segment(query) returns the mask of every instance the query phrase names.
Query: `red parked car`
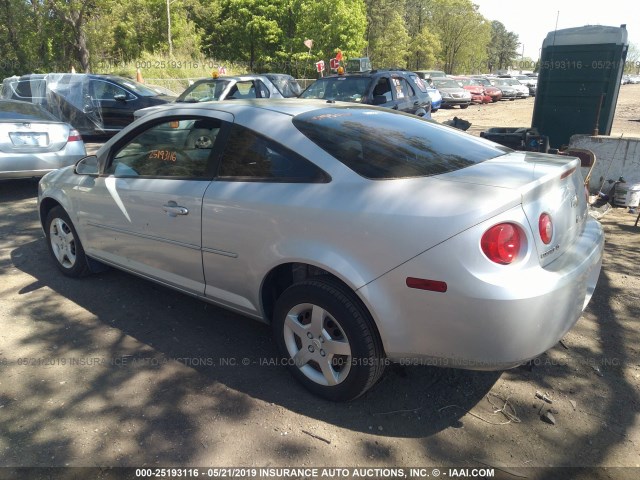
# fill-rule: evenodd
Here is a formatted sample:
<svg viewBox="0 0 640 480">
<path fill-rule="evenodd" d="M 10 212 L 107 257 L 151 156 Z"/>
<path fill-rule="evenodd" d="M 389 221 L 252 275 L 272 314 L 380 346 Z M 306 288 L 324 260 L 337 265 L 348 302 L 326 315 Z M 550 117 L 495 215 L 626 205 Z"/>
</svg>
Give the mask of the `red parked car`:
<svg viewBox="0 0 640 480">
<path fill-rule="evenodd" d="M 480 83 L 485 88 L 485 93 L 491 97 L 491 102 L 497 102 L 502 99 L 503 93 L 501 89 L 497 87 L 491 85 L 489 79 L 482 77 L 472 77 L 472 79 Z"/>
<path fill-rule="evenodd" d="M 454 79 L 460 86 L 471 93 L 472 99 L 472 103 L 476 103 L 479 104 L 484 103 L 488 103 L 492 102 L 492 98 L 486 93 L 485 87 L 476 80 L 468 77 L 459 76 L 454 77 Z"/>
</svg>

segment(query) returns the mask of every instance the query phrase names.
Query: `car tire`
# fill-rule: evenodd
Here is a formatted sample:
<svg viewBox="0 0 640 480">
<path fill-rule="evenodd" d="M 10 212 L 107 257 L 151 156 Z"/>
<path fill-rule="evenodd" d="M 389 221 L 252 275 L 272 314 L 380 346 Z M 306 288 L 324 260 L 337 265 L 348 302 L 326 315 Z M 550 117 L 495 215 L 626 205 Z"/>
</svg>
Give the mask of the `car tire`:
<svg viewBox="0 0 640 480">
<path fill-rule="evenodd" d="M 211 130 L 205 129 L 194 129 L 188 136 L 185 143 L 186 148 L 193 149 L 211 149 L 215 140 L 215 136 L 213 136 Z"/>
<path fill-rule="evenodd" d="M 51 209 L 48 214 L 45 221 L 45 232 L 48 249 L 58 268 L 66 276 L 78 278 L 87 275 L 90 271 L 86 255 L 77 233 L 66 211 L 62 207 L 58 206 Z"/>
<path fill-rule="evenodd" d="M 383 373 L 386 362 L 381 341 L 370 315 L 351 290 L 333 279 L 318 279 L 314 278 L 294 284 L 285 290 L 276 302 L 272 327 L 276 342 L 283 361 L 293 375 L 312 393 L 333 401 L 348 401 L 359 397 L 375 384 Z"/>
<path fill-rule="evenodd" d="M 465 109 L 469 107 L 469 104 L 461 104 L 460 107 L 460 109 Z"/>
</svg>

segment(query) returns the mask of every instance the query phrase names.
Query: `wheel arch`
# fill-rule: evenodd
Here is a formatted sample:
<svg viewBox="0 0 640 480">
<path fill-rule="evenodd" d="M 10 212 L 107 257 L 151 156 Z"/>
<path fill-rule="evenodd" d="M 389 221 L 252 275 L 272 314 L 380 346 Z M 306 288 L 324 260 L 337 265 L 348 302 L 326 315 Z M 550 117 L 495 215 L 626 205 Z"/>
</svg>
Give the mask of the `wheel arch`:
<svg viewBox="0 0 640 480">
<path fill-rule="evenodd" d="M 41 200 L 39 207 L 39 211 L 40 223 L 43 229 L 44 230 L 47 217 L 48 213 L 54 208 L 58 206 L 64 209 L 64 206 L 60 202 L 53 198 L 49 197 L 46 197 Z"/>
<path fill-rule="evenodd" d="M 362 309 L 369 315 L 371 322 L 376 334 L 380 340 L 382 345 L 384 345 L 375 316 L 371 312 L 367 304 L 360 296 L 356 288 L 337 274 L 319 266 L 303 262 L 288 262 L 279 265 L 271 269 L 265 277 L 262 283 L 260 293 L 260 299 L 264 318 L 268 323 L 272 322 L 275 305 L 277 299 L 287 288 L 296 283 L 313 278 L 320 279 L 324 277 L 329 281 L 338 284 L 353 294 L 354 299 L 358 302 Z"/>
</svg>

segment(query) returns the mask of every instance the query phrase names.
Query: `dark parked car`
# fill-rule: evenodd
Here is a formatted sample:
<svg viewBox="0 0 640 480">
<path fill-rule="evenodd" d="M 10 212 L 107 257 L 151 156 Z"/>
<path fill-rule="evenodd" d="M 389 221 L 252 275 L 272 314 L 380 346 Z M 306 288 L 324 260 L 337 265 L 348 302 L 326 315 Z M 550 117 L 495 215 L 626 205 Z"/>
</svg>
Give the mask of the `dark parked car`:
<svg viewBox="0 0 640 480">
<path fill-rule="evenodd" d="M 343 101 L 382 106 L 428 118 L 431 118 L 431 101 L 428 92 L 428 86 L 413 72 L 390 70 L 371 70 L 373 71 L 341 75 L 334 75 L 318 79 L 302 93 L 301 98 Z"/>
<path fill-rule="evenodd" d="M 19 77 L 15 76 L 3 80 L 2 91 L 2 98 L 20 100 L 38 104 L 65 122 L 69 123 L 83 135 L 88 136 L 95 135 L 102 136 L 116 133 L 134 120 L 134 111 L 147 107 L 167 103 L 174 99 L 133 80 L 111 75 L 56 73 L 51 74 L 30 74 Z"/>
</svg>

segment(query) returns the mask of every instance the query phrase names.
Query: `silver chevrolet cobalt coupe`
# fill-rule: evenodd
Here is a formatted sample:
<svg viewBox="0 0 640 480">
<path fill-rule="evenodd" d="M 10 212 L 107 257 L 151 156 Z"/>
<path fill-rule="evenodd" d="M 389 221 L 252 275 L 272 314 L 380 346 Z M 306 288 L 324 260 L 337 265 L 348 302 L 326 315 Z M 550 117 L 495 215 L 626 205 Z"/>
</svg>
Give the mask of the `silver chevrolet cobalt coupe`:
<svg viewBox="0 0 640 480">
<path fill-rule="evenodd" d="M 314 393 L 333 400 L 353 400 L 375 384 L 389 361 L 418 362 L 473 369 L 498 370 L 516 366 L 548 350 L 575 324 L 592 295 L 600 271 L 604 239 L 600 224 L 587 215 L 587 201 L 578 159 L 515 151 L 418 117 L 375 107 L 308 100 L 240 100 L 228 103 L 177 105 L 148 115 L 124 129 L 96 153 L 71 167 L 47 174 L 39 184 L 39 213 L 50 253 L 63 274 L 78 278 L 108 264 L 273 325 L 276 346 L 293 375 Z"/>
</svg>

